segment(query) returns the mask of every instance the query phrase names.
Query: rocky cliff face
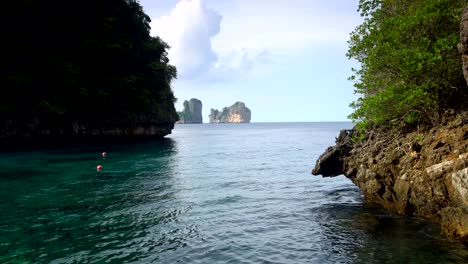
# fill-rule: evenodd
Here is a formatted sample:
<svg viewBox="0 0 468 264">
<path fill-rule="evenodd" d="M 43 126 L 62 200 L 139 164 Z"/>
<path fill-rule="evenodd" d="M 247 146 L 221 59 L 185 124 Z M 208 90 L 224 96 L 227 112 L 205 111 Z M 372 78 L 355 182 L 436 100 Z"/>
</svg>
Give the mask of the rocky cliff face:
<svg viewBox="0 0 468 264">
<path fill-rule="evenodd" d="M 183 104 L 184 108 L 182 112 L 178 112 L 179 118 L 179 122 L 177 123 L 194 124 L 199 124 L 203 123 L 202 114 L 202 102 L 195 98 L 193 98 L 188 101 L 186 99 Z"/>
<path fill-rule="evenodd" d="M 243 102 L 237 102 L 230 107 L 224 107 L 221 112 L 215 109 L 211 109 L 210 117 L 210 123 L 249 123 L 251 119 L 251 112 L 249 108 L 247 108 Z"/>
<path fill-rule="evenodd" d="M 438 125 L 430 129 L 418 131 L 405 132 L 405 127 L 398 127 L 391 131 L 376 128 L 368 132 L 364 141 L 359 141 L 355 131 L 349 130 L 342 131 L 336 141 L 336 145 L 327 149 L 325 153 L 320 156 L 312 173 L 313 175 L 335 176 L 343 174 L 354 182 L 362 191 L 367 200 L 380 204 L 386 208 L 402 214 L 419 216 L 440 223 L 444 235 L 449 238 L 468 241 L 468 111 L 457 112 L 450 109 L 443 115 Z M 463 12 L 460 31 L 461 41 L 458 48 L 462 54 L 464 76 L 468 84 L 468 7 Z"/>
<path fill-rule="evenodd" d="M 464 76 L 467 82 L 468 82 L 468 8 L 465 8 L 465 9 L 462 14 L 462 17 L 460 27 L 460 32 L 461 42 L 458 46 L 459 50 L 462 54 L 463 70 Z"/>
<path fill-rule="evenodd" d="M 468 112 L 456 113 L 448 111 L 444 116 L 442 124 L 427 131 L 418 131 L 404 134 L 401 129 L 395 132 L 374 130 L 369 133 L 366 140 L 362 142 L 356 142 L 353 130 L 342 131 L 336 141 L 336 145 L 327 149 L 325 153 L 320 156 L 312 173 L 315 175 L 332 176 L 343 174 L 354 182 L 362 191 L 366 200 L 380 204 L 386 208 L 401 214 L 418 216 L 441 223 L 442 231 L 447 237 L 468 241 Z"/>
</svg>

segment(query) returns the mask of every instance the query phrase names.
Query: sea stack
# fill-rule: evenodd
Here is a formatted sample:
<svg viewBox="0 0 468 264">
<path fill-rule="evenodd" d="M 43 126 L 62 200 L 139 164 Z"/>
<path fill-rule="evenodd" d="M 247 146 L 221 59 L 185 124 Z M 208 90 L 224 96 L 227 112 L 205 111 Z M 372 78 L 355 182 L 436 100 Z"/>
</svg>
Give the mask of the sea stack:
<svg viewBox="0 0 468 264">
<path fill-rule="evenodd" d="M 202 102 L 195 98 L 193 98 L 188 101 L 186 99 L 183 104 L 184 108 L 182 112 L 178 112 L 179 118 L 179 119 L 178 123 L 189 124 L 201 124 L 203 123 L 202 114 Z"/>
<path fill-rule="evenodd" d="M 211 112 L 209 116 L 210 120 L 210 123 L 250 123 L 251 117 L 251 112 L 249 108 L 247 108 L 243 102 L 235 102 L 232 106 L 223 108 L 221 112 L 216 109 L 211 109 Z"/>
</svg>

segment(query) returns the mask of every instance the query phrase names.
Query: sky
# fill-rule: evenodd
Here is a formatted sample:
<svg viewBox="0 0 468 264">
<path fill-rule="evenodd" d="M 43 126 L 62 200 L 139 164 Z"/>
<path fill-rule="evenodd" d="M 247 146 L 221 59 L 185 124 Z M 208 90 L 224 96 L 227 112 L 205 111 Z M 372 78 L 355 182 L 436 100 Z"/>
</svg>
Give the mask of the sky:
<svg viewBox="0 0 468 264">
<path fill-rule="evenodd" d="M 221 109 L 242 100 L 252 112 L 252 122 L 297 122 L 320 121 L 348 121 L 347 116 L 353 111 L 348 105 L 357 98 L 354 94 L 353 83 L 347 79 L 352 73 L 351 68 L 359 68 L 358 64 L 346 57 L 347 43 L 350 34 L 362 21 L 357 10 L 359 0 L 162 0 L 139 0 L 144 10 L 151 18 L 151 35 L 160 37 L 171 46 L 169 53 L 170 63 L 177 67 L 179 77 L 172 84 L 173 90 L 177 98 L 176 109 L 180 112 L 184 100 L 196 98 L 203 102 L 203 121 L 208 123 L 210 108 Z"/>
</svg>

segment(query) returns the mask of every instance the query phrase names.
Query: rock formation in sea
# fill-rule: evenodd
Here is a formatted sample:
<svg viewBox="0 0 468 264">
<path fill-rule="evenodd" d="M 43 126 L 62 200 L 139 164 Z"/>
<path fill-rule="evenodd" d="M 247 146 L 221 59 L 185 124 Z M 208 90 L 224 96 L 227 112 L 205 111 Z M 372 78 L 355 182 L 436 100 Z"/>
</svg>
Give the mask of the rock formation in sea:
<svg viewBox="0 0 468 264">
<path fill-rule="evenodd" d="M 251 119 L 251 112 L 249 108 L 247 108 L 243 102 L 237 102 L 229 107 L 225 107 L 220 111 L 216 109 L 211 109 L 211 112 L 209 116 L 210 120 L 210 123 L 249 123 Z"/>
<path fill-rule="evenodd" d="M 180 112 L 178 112 L 179 118 L 179 119 L 178 123 L 193 124 L 199 124 L 203 123 L 202 116 L 202 102 L 195 98 L 193 98 L 188 101 L 186 99 L 183 104 L 184 109 Z"/>
<path fill-rule="evenodd" d="M 330 177 L 343 174 L 350 179 L 362 190 L 366 200 L 380 204 L 384 207 L 400 214 L 413 215 L 425 218 L 440 223 L 446 237 L 468 241 L 468 112 L 455 113 L 447 110 L 440 125 L 424 132 L 417 131 L 409 133 L 405 133 L 397 130 L 393 131 L 375 129 L 367 134 L 367 139 L 361 142 L 355 140 L 355 130 L 342 130 L 336 141 L 336 145 L 328 148 L 319 158 L 312 173 Z"/>
</svg>

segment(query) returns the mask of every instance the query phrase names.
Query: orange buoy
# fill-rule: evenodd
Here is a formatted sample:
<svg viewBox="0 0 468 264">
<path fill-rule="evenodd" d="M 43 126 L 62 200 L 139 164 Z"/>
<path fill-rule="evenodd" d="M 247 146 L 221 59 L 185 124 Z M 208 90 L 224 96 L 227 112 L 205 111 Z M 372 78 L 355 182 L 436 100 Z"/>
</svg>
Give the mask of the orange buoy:
<svg viewBox="0 0 468 264">
<path fill-rule="evenodd" d="M 97 171 L 101 171 L 103 167 L 101 166 L 103 165 L 98 165 L 96 168 Z"/>
</svg>

